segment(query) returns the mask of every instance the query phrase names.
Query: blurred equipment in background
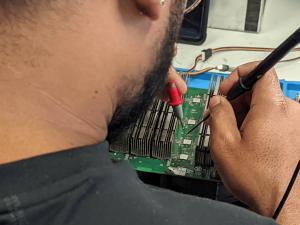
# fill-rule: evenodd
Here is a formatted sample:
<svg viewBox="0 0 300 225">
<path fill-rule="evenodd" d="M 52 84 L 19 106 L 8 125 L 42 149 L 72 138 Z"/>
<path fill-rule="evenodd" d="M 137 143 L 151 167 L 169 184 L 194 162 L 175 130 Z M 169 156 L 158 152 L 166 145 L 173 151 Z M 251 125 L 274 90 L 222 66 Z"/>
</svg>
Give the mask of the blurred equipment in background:
<svg viewBox="0 0 300 225">
<path fill-rule="evenodd" d="M 230 30 L 244 31 L 249 32 L 260 32 L 262 19 L 266 0 L 238 0 L 240 1 L 232 0 L 187 0 L 187 7 L 185 11 L 185 15 L 180 33 L 179 42 L 183 43 L 200 45 L 206 40 L 207 32 L 207 27 Z"/>
<path fill-rule="evenodd" d="M 211 0 L 209 16 L 208 22 L 208 26 L 212 28 L 217 28 L 221 29 L 242 31 L 251 32 L 260 32 L 262 19 L 264 11 L 265 5 L 266 0 Z"/>
<path fill-rule="evenodd" d="M 183 43 L 200 45 L 201 44 L 206 40 L 207 28 L 208 17 L 209 5 L 210 0 L 188 0 L 187 4 L 187 8 L 185 12 L 185 15 L 180 34 L 179 42 Z"/>
</svg>

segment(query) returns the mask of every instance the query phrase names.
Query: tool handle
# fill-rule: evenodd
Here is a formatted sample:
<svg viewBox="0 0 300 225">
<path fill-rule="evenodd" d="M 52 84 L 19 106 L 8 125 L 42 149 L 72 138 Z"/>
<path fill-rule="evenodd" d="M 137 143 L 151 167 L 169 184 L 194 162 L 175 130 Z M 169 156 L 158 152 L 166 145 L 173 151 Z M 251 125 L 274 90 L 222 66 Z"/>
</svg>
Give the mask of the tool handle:
<svg viewBox="0 0 300 225">
<path fill-rule="evenodd" d="M 258 64 L 258 66 L 246 76 L 242 77 L 239 78 L 239 82 L 233 86 L 233 87 L 229 92 L 227 96 L 228 100 L 232 100 L 238 97 L 245 92 L 251 90 L 255 83 L 266 73 L 273 67 L 291 50 L 300 42 L 300 28 L 299 28 L 290 36 L 266 58 Z"/>
<path fill-rule="evenodd" d="M 227 95 L 227 100 L 230 101 L 231 101 L 238 97 L 247 91 L 248 91 L 252 88 L 245 87 L 243 84 L 242 77 L 240 77 L 238 82 L 230 89 Z"/>
<path fill-rule="evenodd" d="M 167 89 L 168 94 L 170 99 L 169 104 L 171 106 L 178 106 L 182 104 L 183 102 L 183 98 L 182 100 L 181 94 L 179 90 L 176 85 L 175 81 L 172 81 L 172 80 L 168 82 Z"/>
</svg>

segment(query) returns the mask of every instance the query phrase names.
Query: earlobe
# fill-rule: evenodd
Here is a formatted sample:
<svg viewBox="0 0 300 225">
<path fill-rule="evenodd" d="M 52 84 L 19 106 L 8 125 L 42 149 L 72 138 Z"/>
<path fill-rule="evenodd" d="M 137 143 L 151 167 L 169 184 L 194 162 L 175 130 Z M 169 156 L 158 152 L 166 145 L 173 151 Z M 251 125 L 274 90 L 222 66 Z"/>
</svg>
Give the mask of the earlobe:
<svg viewBox="0 0 300 225">
<path fill-rule="evenodd" d="M 155 20 L 159 19 L 161 11 L 161 7 L 162 7 L 165 1 L 159 0 L 134 0 L 136 5 L 138 9 L 139 10 L 146 16 L 150 18 L 151 20 Z"/>
</svg>

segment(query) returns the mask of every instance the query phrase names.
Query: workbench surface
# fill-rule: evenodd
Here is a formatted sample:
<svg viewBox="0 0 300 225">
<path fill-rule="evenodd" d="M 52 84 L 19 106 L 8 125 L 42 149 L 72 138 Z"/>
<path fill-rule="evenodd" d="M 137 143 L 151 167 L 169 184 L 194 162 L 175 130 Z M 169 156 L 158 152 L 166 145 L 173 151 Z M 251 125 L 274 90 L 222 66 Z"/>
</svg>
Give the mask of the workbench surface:
<svg viewBox="0 0 300 225">
<path fill-rule="evenodd" d="M 260 33 L 249 33 L 216 29 L 208 28 L 207 40 L 204 44 L 199 46 L 180 44 L 178 46 L 178 52 L 176 57 L 173 62 L 174 66 L 184 68 L 190 68 L 193 64 L 196 56 L 201 53 L 201 50 L 208 48 L 214 48 L 226 46 L 240 46 L 263 47 L 276 47 L 300 26 L 300 0 L 267 0 L 262 22 L 262 28 Z M 205 63 L 199 63 L 198 69 L 221 64 L 227 64 L 234 67 L 247 62 L 263 59 L 267 53 L 247 52 L 227 52 L 223 53 L 217 53 Z M 291 81 L 300 81 L 300 60 L 291 62 L 283 63 L 276 66 L 279 78 Z M 288 55 L 288 57 L 293 57 L 300 56 L 300 52 Z"/>
</svg>

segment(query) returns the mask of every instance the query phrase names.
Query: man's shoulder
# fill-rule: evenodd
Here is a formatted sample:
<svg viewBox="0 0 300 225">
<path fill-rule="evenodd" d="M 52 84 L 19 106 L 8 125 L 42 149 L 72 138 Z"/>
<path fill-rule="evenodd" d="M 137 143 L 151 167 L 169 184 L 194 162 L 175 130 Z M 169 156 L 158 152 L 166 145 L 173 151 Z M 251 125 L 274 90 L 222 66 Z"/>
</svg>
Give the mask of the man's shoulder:
<svg viewBox="0 0 300 225">
<path fill-rule="evenodd" d="M 115 162 L 110 165 L 109 174 L 106 181 L 100 180 L 96 180 L 97 185 L 88 200 L 94 202 L 94 204 L 99 204 L 100 208 L 105 208 L 103 214 L 111 219 L 109 224 L 153 224 L 173 224 L 171 225 L 187 224 L 191 225 L 196 224 L 220 224 L 224 225 L 228 224 L 232 225 L 237 224 L 276 224 L 273 220 L 261 216 L 248 210 L 235 206 L 211 200 L 183 194 L 178 193 L 168 190 L 147 185 L 140 181 L 136 173 L 127 162 Z M 116 216 L 114 212 L 118 212 Z M 97 213 L 97 208 L 94 212 Z"/>
</svg>

